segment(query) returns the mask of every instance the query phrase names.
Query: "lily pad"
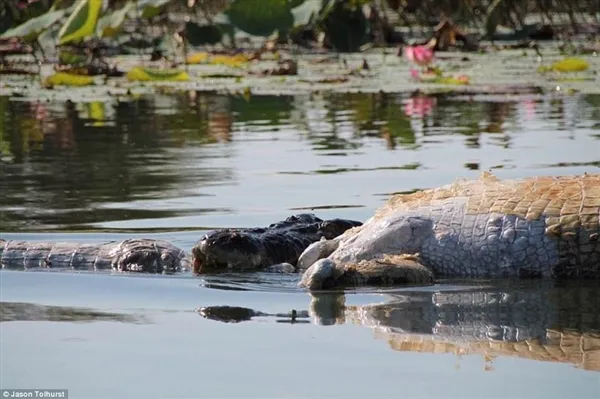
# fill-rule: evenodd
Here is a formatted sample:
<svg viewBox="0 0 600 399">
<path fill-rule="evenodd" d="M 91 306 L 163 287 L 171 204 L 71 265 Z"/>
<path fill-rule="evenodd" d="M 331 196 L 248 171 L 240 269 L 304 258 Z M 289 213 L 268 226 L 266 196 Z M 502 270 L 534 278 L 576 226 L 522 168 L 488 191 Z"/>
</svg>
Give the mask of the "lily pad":
<svg viewBox="0 0 600 399">
<path fill-rule="evenodd" d="M 233 55 L 234 56 L 226 55 L 215 55 L 210 58 L 209 63 L 215 65 L 223 65 L 231 67 L 238 68 L 243 66 L 247 64 L 249 60 L 247 56 L 243 54 Z"/>
<path fill-rule="evenodd" d="M 185 35 L 186 39 L 191 46 L 213 45 L 218 43 L 222 41 L 223 32 L 219 25 L 205 25 L 201 26 L 195 23 L 188 21 L 185 26 Z"/>
<path fill-rule="evenodd" d="M 198 53 L 190 54 L 186 59 L 186 63 L 189 64 L 199 64 L 207 62 L 209 58 L 209 54 L 205 52 L 202 52 Z"/>
<path fill-rule="evenodd" d="M 6 31 L 0 36 L 2 38 L 7 38 L 16 37 L 21 38 L 27 41 L 33 41 L 42 33 L 66 14 L 66 10 L 59 10 L 55 11 L 52 11 L 37 17 L 31 19 L 24 23 Z"/>
<path fill-rule="evenodd" d="M 61 45 L 71 42 L 78 41 L 94 33 L 98 19 L 102 6 L 102 0 L 79 0 L 74 10 L 62 27 L 58 34 L 58 42 Z"/>
<path fill-rule="evenodd" d="M 127 74 L 127 78 L 131 81 L 187 81 L 190 79 L 188 74 L 184 71 L 179 69 L 160 69 L 140 67 L 133 67 Z"/>
<path fill-rule="evenodd" d="M 212 55 L 208 53 L 204 52 L 195 53 L 188 56 L 186 60 L 187 64 L 201 64 L 224 65 L 230 67 L 237 68 L 241 67 L 245 65 L 249 62 L 249 58 L 245 54 L 228 55 L 220 54 Z"/>
<path fill-rule="evenodd" d="M 141 17 L 147 19 L 151 18 L 157 15 L 161 12 L 163 8 L 170 0 L 138 0 L 138 6 L 142 11 Z"/>
<path fill-rule="evenodd" d="M 579 58 L 567 58 L 562 60 L 554 62 L 551 66 L 541 66 L 538 68 L 538 72 L 542 73 L 554 71 L 563 73 L 570 72 L 579 72 L 586 71 L 589 67 L 589 62 L 583 59 Z"/>
<path fill-rule="evenodd" d="M 444 76 L 443 72 L 439 69 L 433 68 L 430 71 L 420 74 L 415 70 L 411 70 L 411 74 L 415 80 L 419 81 L 423 83 L 431 83 L 449 85 L 466 85 L 470 84 L 470 79 L 467 75 L 449 76 Z"/>
<path fill-rule="evenodd" d="M 86 86 L 94 84 L 94 80 L 92 77 L 73 74 L 61 72 L 56 73 L 47 77 L 44 83 L 45 87 L 64 86 Z"/>
<path fill-rule="evenodd" d="M 225 12 L 231 22 L 236 28 L 245 32 L 251 35 L 267 37 L 276 31 L 287 31 L 293 26 L 294 20 L 291 10 L 290 3 L 286 0 L 235 0 L 228 8 Z"/>
<path fill-rule="evenodd" d="M 128 12 L 132 9 L 134 4 L 132 2 L 128 2 L 124 7 L 118 10 L 104 16 L 98 20 L 97 27 L 98 36 L 103 37 L 114 37 L 120 31 L 123 24 L 126 19 Z"/>
<path fill-rule="evenodd" d="M 365 42 L 367 35 L 367 30 L 368 22 L 361 8 L 353 5 L 348 2 L 342 2 L 330 0 L 330 5 L 322 12 L 321 27 L 326 34 L 333 48 L 339 52 L 353 52 L 358 51 Z"/>
</svg>

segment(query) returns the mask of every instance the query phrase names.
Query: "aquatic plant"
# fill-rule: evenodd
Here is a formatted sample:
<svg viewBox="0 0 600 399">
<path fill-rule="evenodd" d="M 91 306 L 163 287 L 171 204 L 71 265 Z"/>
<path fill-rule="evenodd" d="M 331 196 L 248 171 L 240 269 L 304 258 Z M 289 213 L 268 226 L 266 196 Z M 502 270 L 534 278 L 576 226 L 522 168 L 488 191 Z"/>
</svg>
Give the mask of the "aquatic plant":
<svg viewBox="0 0 600 399">
<path fill-rule="evenodd" d="M 421 66 L 425 66 L 430 65 L 434 58 L 434 51 L 430 48 L 423 45 L 417 45 L 415 46 L 404 46 L 403 50 L 405 57 L 411 62 L 413 62 Z"/>
<path fill-rule="evenodd" d="M 466 75 L 462 74 L 455 76 L 445 76 L 443 70 L 439 67 L 432 64 L 434 58 L 434 50 L 424 45 L 417 45 L 413 46 L 404 46 L 403 51 L 404 56 L 411 62 L 421 66 L 421 71 L 412 67 L 410 71 L 411 78 L 416 81 L 427 83 L 432 83 L 456 85 L 470 84 L 470 78 Z"/>
</svg>

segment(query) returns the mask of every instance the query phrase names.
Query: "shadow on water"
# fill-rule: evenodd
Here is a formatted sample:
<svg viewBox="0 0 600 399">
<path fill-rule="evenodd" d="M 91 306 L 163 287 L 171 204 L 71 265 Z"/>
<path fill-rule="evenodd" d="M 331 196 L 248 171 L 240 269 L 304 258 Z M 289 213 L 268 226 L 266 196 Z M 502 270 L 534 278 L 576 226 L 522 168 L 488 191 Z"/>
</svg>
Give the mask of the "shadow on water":
<svg viewBox="0 0 600 399">
<path fill-rule="evenodd" d="M 589 148 L 598 138 L 599 95 L 552 96 L 536 93 L 455 95 L 451 93 L 429 94 L 318 94 L 291 96 L 253 96 L 249 98 L 194 92 L 100 102 L 30 102 L 0 96 L 1 223 L 3 231 L 78 230 L 99 230 L 114 220 L 136 229 L 135 223 L 162 228 L 168 224 L 173 230 L 212 225 L 229 214 L 242 221 L 258 208 L 266 210 L 264 220 L 272 221 L 269 216 L 307 207 L 340 208 L 369 208 L 353 214 L 361 216 L 380 203 L 376 193 L 412 190 L 449 182 L 444 176 L 490 169 L 537 169 L 532 172 L 575 173 L 597 167 L 600 161 Z M 353 204 L 347 178 L 351 174 L 354 183 L 368 190 Z M 341 192 L 319 190 L 318 203 L 311 191 L 324 185 L 339 187 Z M 282 200 L 274 194 L 288 187 L 297 187 Z M 456 154 L 457 166 L 443 156 L 449 153 Z"/>
<path fill-rule="evenodd" d="M 229 323 L 269 317 L 293 323 L 309 316 L 314 324 L 326 326 L 345 324 L 358 324 L 372 329 L 376 338 L 386 341 L 392 350 L 401 352 L 444 353 L 459 355 L 483 355 L 490 369 L 495 357 L 516 357 L 538 361 L 569 363 L 586 370 L 600 371 L 600 314 L 597 310 L 600 303 L 600 282 L 570 282 L 566 284 L 535 281 L 501 281 L 488 286 L 439 286 L 434 290 L 407 289 L 386 291 L 383 302 L 358 305 L 347 304 L 353 297 L 352 293 L 313 293 L 307 312 L 293 310 L 289 313 L 271 314 L 247 308 L 227 306 L 210 306 L 199 309 L 198 313 L 204 318 Z"/>
</svg>

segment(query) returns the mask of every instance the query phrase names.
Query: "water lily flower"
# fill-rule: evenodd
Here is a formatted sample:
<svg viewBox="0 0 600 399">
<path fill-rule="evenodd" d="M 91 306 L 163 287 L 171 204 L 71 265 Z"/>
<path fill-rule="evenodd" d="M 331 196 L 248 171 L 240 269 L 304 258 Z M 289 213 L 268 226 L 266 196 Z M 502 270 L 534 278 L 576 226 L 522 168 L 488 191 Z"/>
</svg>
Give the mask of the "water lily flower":
<svg viewBox="0 0 600 399">
<path fill-rule="evenodd" d="M 415 46 L 405 46 L 403 50 L 406 58 L 411 62 L 413 62 L 421 66 L 426 66 L 430 64 L 433 60 L 434 54 L 433 50 L 425 46 L 421 45 Z"/>
</svg>

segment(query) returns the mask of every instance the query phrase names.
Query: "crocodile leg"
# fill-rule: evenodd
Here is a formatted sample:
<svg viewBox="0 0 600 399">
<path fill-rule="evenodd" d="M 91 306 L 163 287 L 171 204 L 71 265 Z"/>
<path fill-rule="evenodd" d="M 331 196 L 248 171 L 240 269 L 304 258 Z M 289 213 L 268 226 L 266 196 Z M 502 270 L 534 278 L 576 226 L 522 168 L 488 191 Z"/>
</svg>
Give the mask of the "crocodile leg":
<svg viewBox="0 0 600 399">
<path fill-rule="evenodd" d="M 417 255 L 387 255 L 381 259 L 362 260 L 357 263 L 347 263 L 340 267 L 336 266 L 335 260 L 325 258 L 318 261 L 305 272 L 299 285 L 312 290 L 317 289 L 324 289 L 336 287 L 361 286 L 382 286 L 400 284 L 407 284 L 428 285 L 433 284 L 434 276 L 430 269 L 424 266 Z"/>
</svg>

